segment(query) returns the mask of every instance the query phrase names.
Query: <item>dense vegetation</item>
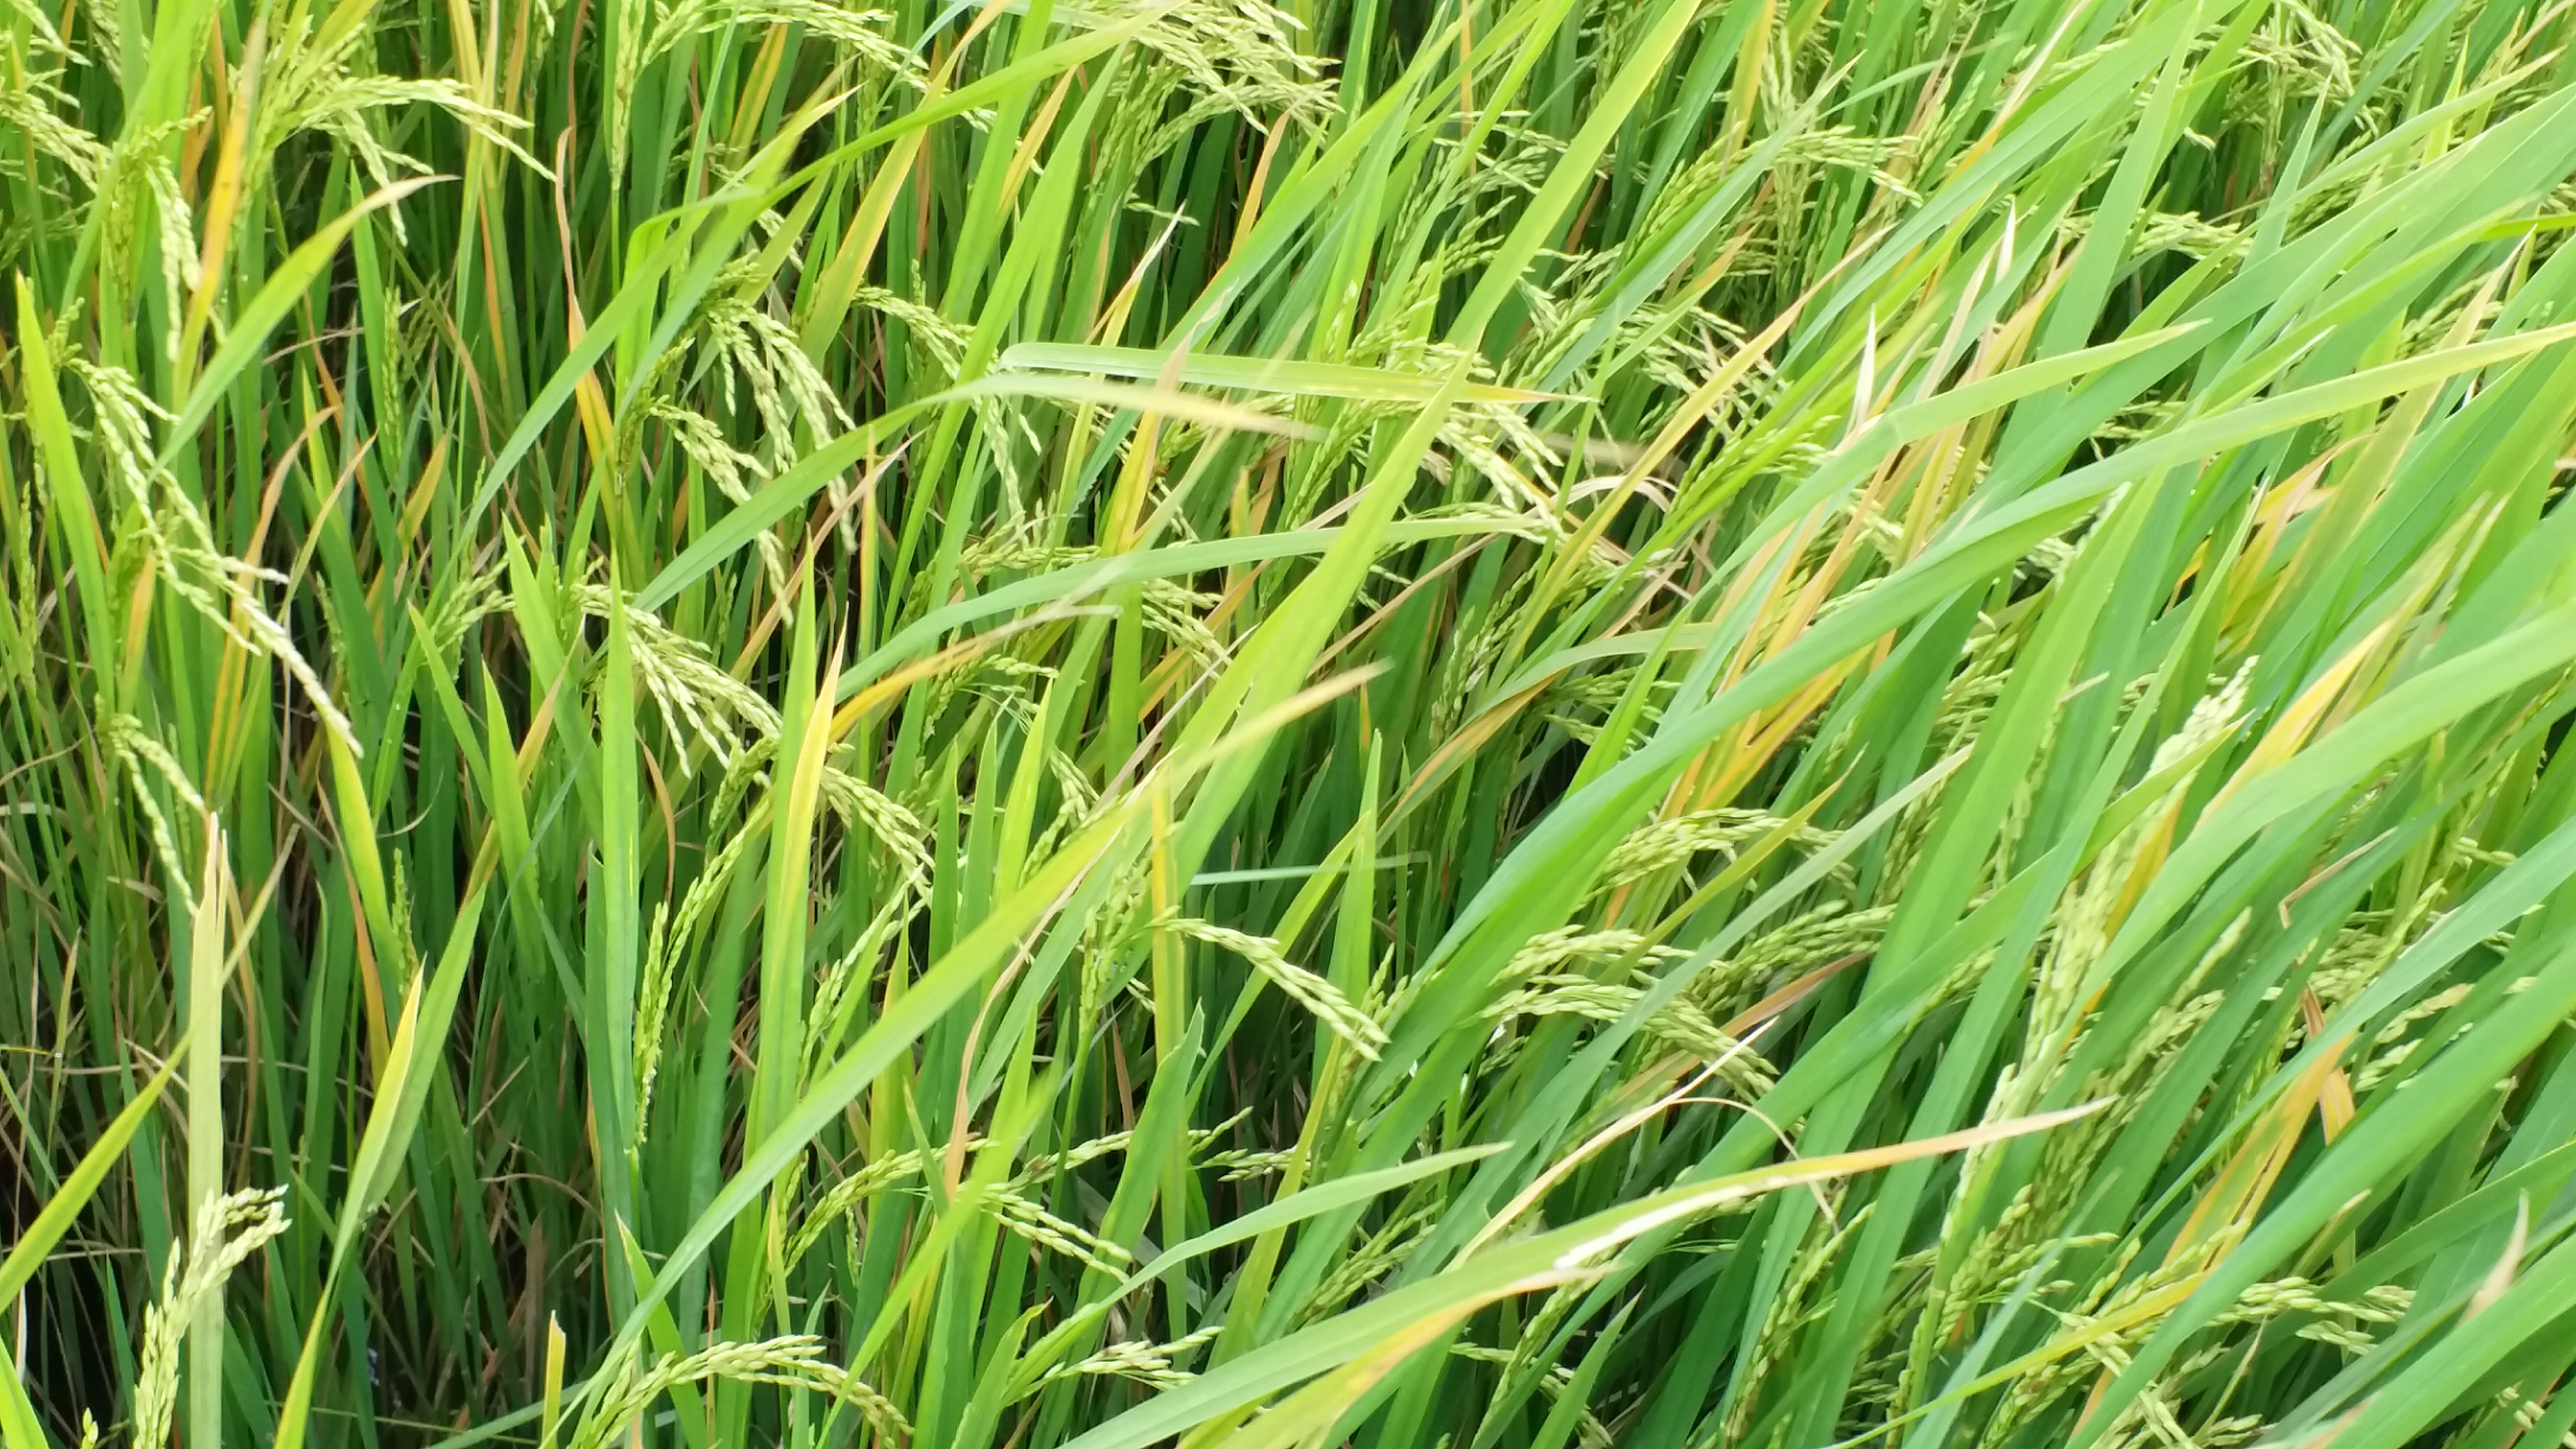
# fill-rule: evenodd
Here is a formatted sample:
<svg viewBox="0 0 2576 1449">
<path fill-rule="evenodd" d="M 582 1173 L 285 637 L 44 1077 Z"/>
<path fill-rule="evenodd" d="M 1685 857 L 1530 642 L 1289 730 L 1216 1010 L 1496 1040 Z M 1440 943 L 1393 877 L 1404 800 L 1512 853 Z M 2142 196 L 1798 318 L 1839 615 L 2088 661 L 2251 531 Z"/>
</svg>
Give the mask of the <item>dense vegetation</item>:
<svg viewBox="0 0 2576 1449">
<path fill-rule="evenodd" d="M 2557 1445 L 2576 1417 L 2576 1130 L 2576 506 L 2575 5 L 2548 0 L 895 0 L 0 0 L 0 839 L 1 1444 L 660 1445 L 1368 1449 Z"/>
</svg>

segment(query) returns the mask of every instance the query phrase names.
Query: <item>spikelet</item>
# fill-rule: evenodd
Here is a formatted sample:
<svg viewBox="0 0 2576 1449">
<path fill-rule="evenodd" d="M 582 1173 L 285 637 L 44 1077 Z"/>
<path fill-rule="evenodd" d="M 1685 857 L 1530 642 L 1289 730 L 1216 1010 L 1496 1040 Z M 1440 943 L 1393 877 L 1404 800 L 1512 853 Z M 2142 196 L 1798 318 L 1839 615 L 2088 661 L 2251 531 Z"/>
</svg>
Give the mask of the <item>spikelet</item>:
<svg viewBox="0 0 2576 1449">
<path fill-rule="evenodd" d="M 1651 989 L 1653 979 L 1639 972 L 1629 985 L 1607 983 L 1577 974 L 1541 973 L 1498 998 L 1483 1014 L 1499 1023 L 1521 1016 L 1574 1016 L 1603 1023 L 1621 1019 Z M 1644 1031 L 1717 1068 L 1718 1075 L 1748 1098 L 1760 1098 L 1776 1084 L 1777 1072 L 1749 1046 L 1724 1032 L 1698 1007 L 1685 998 L 1665 1002 L 1643 1024 Z"/>
<path fill-rule="evenodd" d="M 928 891 L 932 865 L 927 829 L 918 816 L 888 794 L 847 771 L 828 765 L 822 779 L 821 800 L 846 825 L 859 825 L 885 849 L 898 868 L 906 884 L 917 891 Z"/>
<path fill-rule="evenodd" d="M 1603 892 L 1684 863 L 1701 853 L 1714 852 L 1730 862 L 1742 846 L 1761 839 L 1787 824 L 1781 817 L 1757 810 L 1724 808 L 1692 812 L 1654 822 L 1632 833 L 1614 849 L 1603 865 L 1594 892 Z M 1789 843 L 1813 852 L 1833 844 L 1834 833 L 1809 826 L 1792 831 Z M 1849 879 L 1847 867 L 1840 874 Z"/>
<path fill-rule="evenodd" d="M 136 1444 L 139 1449 L 160 1449 L 168 1444 L 177 1400 L 180 1343 L 197 1306 L 220 1291 L 233 1271 L 289 1225 L 280 1208 L 284 1187 L 208 1197 L 200 1206 L 184 1253 L 174 1252 L 166 1268 L 159 1297 L 145 1313 L 135 1401 Z"/>
<path fill-rule="evenodd" d="M 2340 102 L 2353 94 L 2363 49 L 2315 10 L 2297 0 L 2286 0 L 2266 10 L 2263 22 L 2246 38 L 2245 63 L 2269 72 L 2282 95 L 2316 98 L 2329 103 Z M 2253 94 L 2270 96 L 2269 88 L 2255 88 Z"/>
<path fill-rule="evenodd" d="M 1137 585 L 1143 621 L 1204 665 L 1215 667 L 1227 658 L 1224 645 L 1207 626 L 1203 616 L 1219 605 L 1217 596 L 1190 589 L 1171 579 L 1148 579 Z M 1099 557 L 1097 548 L 1033 542 L 1018 536 L 1006 535 L 978 541 L 961 552 L 958 567 L 959 578 L 983 578 L 997 573 L 1040 574 L 1076 566 Z M 930 575 L 918 579 L 909 599 L 916 610 L 930 609 Z"/>
<path fill-rule="evenodd" d="M 629 601 L 626 611 L 636 678 L 674 736 L 693 742 L 726 766 L 711 818 L 720 819 L 772 757 L 782 720 L 764 697 L 714 663 L 701 644 L 666 627 L 654 612 L 637 608 Z M 907 881 L 927 882 L 930 864 L 926 829 L 916 815 L 880 790 L 842 769 L 826 766 L 821 798 L 841 821 L 865 828 L 894 858 Z M 590 618 L 605 619 L 610 596 L 605 584 L 585 581 L 573 590 L 579 608 Z M 684 777 L 695 773 L 686 753 L 679 762 Z"/>
<path fill-rule="evenodd" d="M 715 664 L 703 645 L 666 627 L 658 615 L 627 602 L 625 612 L 636 679 L 661 713 L 666 727 L 675 737 L 690 740 L 729 767 L 744 748 L 744 735 L 773 740 L 781 727 L 778 712 L 760 694 Z M 611 596 L 606 584 L 586 580 L 573 590 L 579 609 L 589 618 L 606 619 Z M 689 756 L 683 753 L 679 765 L 684 777 L 693 772 Z"/>
<path fill-rule="evenodd" d="M 2328 1299 L 2319 1294 L 2310 1280 L 2295 1276 L 2249 1286 L 2233 1305 L 2212 1319 L 2212 1324 L 2261 1323 L 2288 1315 L 2314 1315 L 2317 1320 L 2297 1327 L 2295 1336 L 2331 1345 L 2351 1354 L 2367 1353 L 2378 1341 L 2360 1325 L 2382 1326 L 2399 1321 L 2413 1303 L 2413 1291 L 2399 1284 L 2378 1285 L 2350 1299 Z"/>
<path fill-rule="evenodd" d="M 1085 1376 L 1123 1378 L 1157 1390 L 1181 1387 L 1197 1376 L 1176 1366 L 1188 1355 L 1216 1338 L 1224 1326 L 1221 1320 L 1180 1339 L 1163 1344 L 1144 1340 L 1120 1341 L 1103 1346 L 1085 1358 L 1071 1363 L 1054 1365 L 1036 1380 L 1038 1384 Z"/>
<path fill-rule="evenodd" d="M 1396 1215 L 1338 1261 L 1297 1313 L 1299 1322 L 1310 1322 L 1336 1311 L 1409 1256 L 1426 1228 L 1440 1215 L 1441 1203 L 1428 1202 Z"/>
<path fill-rule="evenodd" d="M 852 420 L 790 326 L 763 306 L 756 285 L 760 279 L 750 263 L 741 263 L 721 276 L 697 320 L 699 345 L 727 365 L 718 376 L 727 407 L 734 406 L 737 376 L 746 388 L 761 425 L 773 470 L 798 453 L 800 438 L 821 441 L 850 426 Z"/>
<path fill-rule="evenodd" d="M 1132 1252 L 1053 1214 L 1036 1201 L 1004 1186 L 985 1193 L 982 1204 L 998 1223 L 1031 1242 L 1078 1261 L 1093 1270 L 1114 1274 L 1133 1260 Z"/>
<path fill-rule="evenodd" d="M 688 460 L 697 466 L 727 499 L 738 505 L 749 501 L 755 485 L 766 482 L 770 471 L 759 457 L 732 447 L 719 423 L 692 409 L 662 397 L 645 402 L 637 416 L 660 422 Z M 772 589 L 783 595 L 788 588 L 784 550 L 774 530 L 763 530 L 754 541 Z"/>
<path fill-rule="evenodd" d="M 917 1149 L 885 1155 L 831 1186 L 814 1202 L 789 1238 L 783 1261 L 792 1264 L 800 1260 L 830 1228 L 868 1198 L 922 1172 L 930 1159 L 930 1153 Z M 977 1144 L 970 1138 L 970 1148 Z"/>
<path fill-rule="evenodd" d="M 644 963 L 634 1015 L 632 1055 L 635 1065 L 636 1089 L 632 1125 L 634 1146 L 640 1146 L 646 1131 L 668 1014 L 677 953 L 668 935 L 668 902 L 657 900 L 647 938 Z"/>
<path fill-rule="evenodd" d="M 2406 1039 L 2416 1023 L 2439 1015 L 2467 998 L 2476 989 L 2469 983 L 2458 983 L 2431 994 L 2396 1014 L 2374 1035 L 2373 1045 L 2382 1049 L 2356 1074 L 2353 1085 L 2356 1092 L 2365 1092 L 2389 1077 L 2421 1047 L 2427 1038 Z"/>
<path fill-rule="evenodd" d="M 204 119 L 203 111 L 156 125 L 135 127 L 98 153 L 100 160 L 85 181 L 92 185 L 102 208 L 98 236 L 102 267 L 124 276 L 132 272 L 148 231 L 151 235 L 164 292 L 162 351 L 166 357 L 175 357 L 183 288 L 197 285 L 200 264 L 192 217 L 179 182 L 171 144 Z M 82 168 L 73 156 L 90 150 L 76 141 L 57 153 L 77 175 Z"/>
<path fill-rule="evenodd" d="M 429 168 L 411 156 L 388 147 L 374 134 L 375 116 L 381 112 L 415 104 L 443 110 L 479 138 L 514 156 L 543 176 L 548 170 L 521 145 L 514 133 L 527 128 L 523 119 L 480 102 L 465 84 L 452 80 L 391 77 L 362 71 L 374 33 L 364 25 L 318 30 L 310 16 L 274 41 L 261 77 L 254 154 L 272 155 L 291 134 L 314 131 L 340 143 L 378 190 L 402 175 L 425 175 Z M 387 210 L 397 240 L 405 237 L 399 205 Z"/>
<path fill-rule="evenodd" d="M 1876 947 L 1897 910 L 1892 904 L 1853 911 L 1839 901 L 1802 914 L 1748 942 L 1720 966 L 1714 967 L 1694 986 L 1694 997 L 1713 1012 L 1732 996 L 1758 988 L 1774 978 L 1814 968 Z"/>
<path fill-rule="evenodd" d="M 1343 1040 L 1361 1057 L 1374 1061 L 1389 1039 L 1381 1025 L 1326 979 L 1287 960 L 1277 941 L 1190 918 L 1171 917 L 1160 924 L 1183 936 L 1231 951 Z"/>
<path fill-rule="evenodd" d="M 1686 960 L 1688 953 L 1670 947 L 1650 944 L 1641 932 L 1617 928 L 1596 930 L 1575 924 L 1531 937 L 1511 958 L 1502 975 L 1504 980 L 1518 980 L 1558 971 L 1573 964 L 1615 962 L 1634 954 L 1647 965 Z"/>
<path fill-rule="evenodd" d="M 131 716 L 111 712 L 98 720 L 98 739 L 123 766 L 132 785 L 135 801 L 145 815 L 154 852 L 165 874 L 173 906 L 172 919 L 184 920 L 194 916 L 197 906 L 189 872 L 181 860 L 172 828 L 147 783 L 146 766 L 166 784 L 173 794 L 201 817 L 206 813 L 206 804 L 169 751 Z"/>
<path fill-rule="evenodd" d="M 1283 1171 L 1298 1156 L 1294 1150 L 1279 1150 L 1231 1149 L 1209 1155 L 1200 1162 L 1200 1166 L 1221 1172 L 1221 1181 L 1228 1182 L 1242 1181 Z"/>
<path fill-rule="evenodd" d="M 170 416 L 147 397 L 129 372 L 67 353 L 65 370 L 80 378 L 92 398 L 96 434 L 110 483 L 122 499 L 120 534 L 140 541 L 163 584 L 247 653 L 273 657 L 304 690 L 319 720 L 355 756 L 362 753 L 351 726 L 282 626 L 263 607 L 257 589 L 261 582 L 286 583 L 283 575 L 225 555 L 217 547 L 204 515 L 158 459 L 150 440 L 153 419 Z M 86 487 L 81 479 L 48 479 L 53 487 Z"/>
<path fill-rule="evenodd" d="M 732 27 L 800 26 L 810 38 L 823 40 L 863 61 L 872 72 L 887 76 L 917 92 L 925 88 L 928 74 L 918 57 L 884 33 L 891 18 L 883 11 L 842 9 L 811 0 L 666 0 L 659 4 L 634 4 L 617 8 L 616 69 L 607 81 L 606 112 L 610 175 L 624 175 L 629 145 L 629 115 L 636 89 L 646 65 L 690 39 Z"/>
<path fill-rule="evenodd" d="M 110 148 L 91 133 L 62 118 L 64 113 L 78 113 L 78 104 L 60 86 L 62 68 L 39 70 L 14 64 L 0 70 L 0 122 L 18 131 L 38 155 L 55 160 L 83 187 L 97 193 L 111 158 Z M 33 0 L 8 0 L 11 10 L 34 21 L 33 33 L 38 45 L 68 60 L 73 56 Z"/>
<path fill-rule="evenodd" d="M 807 1018 L 806 1049 L 809 1078 L 827 1066 L 826 1055 L 837 1050 L 851 1014 L 867 996 L 865 990 L 852 990 L 869 980 L 887 945 L 901 933 L 914 909 L 914 899 L 906 892 L 896 892 L 882 905 L 849 948 L 821 974 Z"/>
<path fill-rule="evenodd" d="M 484 619 L 507 611 L 508 601 L 501 584 L 502 574 L 498 568 L 481 574 L 466 573 L 436 595 L 421 615 L 425 629 L 424 640 L 434 658 L 446 663 L 457 659 L 463 642 Z"/>
<path fill-rule="evenodd" d="M 904 324 L 914 360 L 931 363 L 930 371 L 943 380 L 954 380 L 972 337 L 933 306 L 880 287 L 860 285 L 853 293 L 854 308 L 877 312 Z"/>
<path fill-rule="evenodd" d="M 751 1343 L 719 1342 L 687 1356 L 665 1354 L 648 1367 L 630 1353 L 612 1375 L 569 1441 L 573 1449 L 607 1449 L 655 1400 L 678 1386 L 716 1380 L 777 1386 L 824 1392 L 848 1402 L 870 1425 L 889 1438 L 910 1436 L 911 1426 L 889 1400 L 868 1385 L 822 1357 L 822 1341 L 810 1335 L 792 1335 Z"/>
<path fill-rule="evenodd" d="M 726 498 L 738 504 L 750 500 L 753 484 L 766 480 L 767 471 L 758 457 L 732 447 L 718 423 L 693 410 L 662 398 L 646 403 L 642 414 L 664 424 L 686 457 L 698 465 Z"/>
<path fill-rule="evenodd" d="M 42 7 L 33 0 L 6 0 L 5 8 L 25 25 L 36 49 L 50 52 L 67 60 L 73 59 L 73 53 Z"/>
</svg>

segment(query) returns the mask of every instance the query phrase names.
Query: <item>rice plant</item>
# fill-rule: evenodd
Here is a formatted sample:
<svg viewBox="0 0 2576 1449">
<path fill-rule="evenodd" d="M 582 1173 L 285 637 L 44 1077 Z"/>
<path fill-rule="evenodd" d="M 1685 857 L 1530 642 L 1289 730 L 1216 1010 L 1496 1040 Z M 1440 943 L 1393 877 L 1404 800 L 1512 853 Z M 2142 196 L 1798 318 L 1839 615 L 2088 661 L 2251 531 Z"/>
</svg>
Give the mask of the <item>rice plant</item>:
<svg viewBox="0 0 2576 1449">
<path fill-rule="evenodd" d="M 2555 0 L 996 0 L 4 0 L 0 17 L 0 1144 L 6 1159 L 0 1446 L 1104 1449 L 2058 1449 L 2547 1449 L 2576 1435 L 2576 655 L 2576 4 Z"/>
</svg>

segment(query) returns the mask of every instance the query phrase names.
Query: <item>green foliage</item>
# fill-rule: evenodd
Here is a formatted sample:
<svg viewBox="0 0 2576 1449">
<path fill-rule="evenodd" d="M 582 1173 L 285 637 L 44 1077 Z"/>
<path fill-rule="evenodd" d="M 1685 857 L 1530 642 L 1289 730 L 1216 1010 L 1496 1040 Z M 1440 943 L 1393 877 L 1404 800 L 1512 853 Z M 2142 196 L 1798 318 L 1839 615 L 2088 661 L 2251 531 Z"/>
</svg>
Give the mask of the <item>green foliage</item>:
<svg viewBox="0 0 2576 1449">
<path fill-rule="evenodd" d="M 2576 697 L 2576 326 L 2576 8 L 2540 0 L 997 0 L 856 11 L 819 0 L 5 0 L 0 56 L 0 1135 L 10 1174 L 0 1445 L 668 1446 L 1474 1449 L 2556 1444 L 2576 1413 L 2576 771 L 2561 744 Z"/>
</svg>

